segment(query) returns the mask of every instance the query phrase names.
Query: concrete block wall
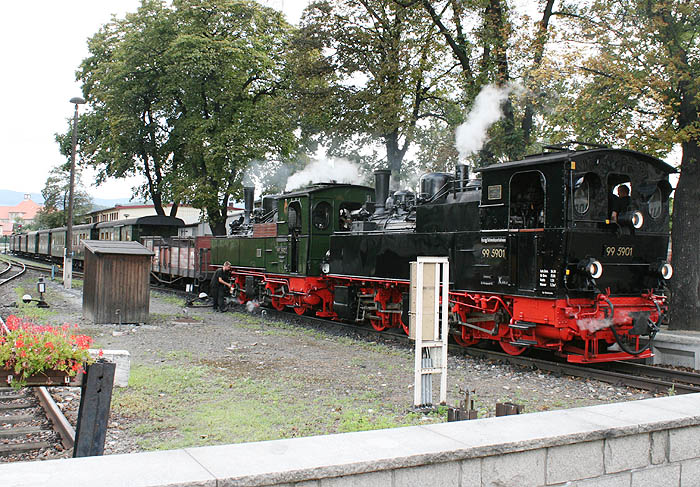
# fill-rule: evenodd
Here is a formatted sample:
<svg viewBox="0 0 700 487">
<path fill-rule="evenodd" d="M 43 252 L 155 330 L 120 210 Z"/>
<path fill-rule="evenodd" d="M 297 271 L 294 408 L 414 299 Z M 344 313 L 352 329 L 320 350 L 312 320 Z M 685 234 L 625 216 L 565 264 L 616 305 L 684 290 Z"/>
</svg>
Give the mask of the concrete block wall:
<svg viewBox="0 0 700 487">
<path fill-rule="evenodd" d="M 424 485 L 447 487 L 526 486 L 634 487 L 643 486 L 700 486 L 700 393 L 599 406 L 451 423 L 334 435 L 113 456 L 7 464 L 0 464 L 0 486 L 7 487 L 57 486 L 144 487 L 196 486 L 200 487 L 257 486 L 307 487 L 410 487 Z"/>
<path fill-rule="evenodd" d="M 700 370 L 700 332 L 688 331 L 676 331 L 672 332 L 660 332 L 656 335 L 653 345 L 654 357 L 651 359 L 653 364 L 665 364 L 688 367 Z"/>
</svg>

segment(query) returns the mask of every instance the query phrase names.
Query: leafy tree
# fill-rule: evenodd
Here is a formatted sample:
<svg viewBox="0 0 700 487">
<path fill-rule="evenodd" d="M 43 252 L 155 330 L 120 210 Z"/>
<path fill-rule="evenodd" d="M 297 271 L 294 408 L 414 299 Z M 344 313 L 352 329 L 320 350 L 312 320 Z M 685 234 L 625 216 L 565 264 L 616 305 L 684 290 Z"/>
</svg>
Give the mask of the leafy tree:
<svg viewBox="0 0 700 487">
<path fill-rule="evenodd" d="M 442 101 L 449 98 L 450 89 L 449 74 L 455 63 L 445 57 L 434 26 L 419 11 L 403 8 L 391 0 L 321 0 L 313 3 L 305 10 L 300 31 L 295 39 L 295 56 L 302 61 L 294 64 L 299 82 L 298 105 L 305 116 L 306 129 L 322 132 L 330 142 L 331 154 L 342 155 L 379 142 L 383 147 L 389 167 L 396 176 L 401 173 L 404 156 L 414 140 L 418 123 L 424 120 L 444 117 Z"/>
<path fill-rule="evenodd" d="M 100 179 L 143 173 L 146 182 L 138 192 L 151 198 L 159 215 L 164 213 L 162 206 L 173 200 L 172 215 L 176 214 L 178 204 L 186 202 L 204 210 L 214 234 L 224 234 L 228 200 L 232 196 L 240 196 L 243 172 L 251 161 L 289 153 L 296 145 L 294 117 L 281 107 L 281 94 L 286 86 L 286 43 L 290 28 L 279 13 L 250 1 L 222 0 L 174 0 L 171 7 L 158 0 L 144 0 L 137 12 L 107 24 L 89 40 L 90 56 L 83 61 L 78 77 L 83 83 L 83 91 L 92 110 L 81 118 L 81 150 L 84 160 L 100 169 Z"/>
<path fill-rule="evenodd" d="M 676 144 L 682 148 L 681 172 L 674 198 L 672 240 L 675 275 L 672 280 L 671 328 L 700 330 L 700 204 L 700 40 L 700 4 L 691 0 L 664 0 L 653 2 L 645 0 L 594 0 L 585 8 L 569 11 L 570 18 L 577 23 L 580 31 L 588 33 L 596 48 L 582 65 L 579 75 L 585 76 L 581 89 L 570 101 L 559 120 L 566 120 L 579 132 L 599 136 L 599 140 L 664 155 Z"/>
<path fill-rule="evenodd" d="M 53 167 L 50 172 L 42 192 L 44 200 L 44 206 L 37 214 L 34 226 L 38 229 L 53 228 L 66 226 L 68 221 L 68 209 L 70 185 L 70 169 L 64 165 Z M 77 172 L 74 183 L 73 224 L 81 223 L 86 214 L 93 210 L 93 202 L 91 197 L 81 185 L 79 172 Z"/>
<path fill-rule="evenodd" d="M 489 132 L 491 137 L 478 156 L 477 166 L 505 159 L 518 159 L 535 147 L 535 114 L 546 100 L 542 93 L 541 71 L 547 69 L 547 48 L 551 36 L 554 0 L 540 1 L 540 17 L 535 22 L 527 15 L 512 8 L 508 0 L 394 0 L 408 8 L 419 8 L 433 21 L 461 70 L 462 106 L 469 107 L 483 87 L 489 83 L 505 87 L 517 81 L 524 89 L 524 94 L 518 103 L 510 96 L 504 103 L 502 120 L 493 126 Z M 448 150 L 442 150 L 442 156 L 457 157 Z"/>
</svg>

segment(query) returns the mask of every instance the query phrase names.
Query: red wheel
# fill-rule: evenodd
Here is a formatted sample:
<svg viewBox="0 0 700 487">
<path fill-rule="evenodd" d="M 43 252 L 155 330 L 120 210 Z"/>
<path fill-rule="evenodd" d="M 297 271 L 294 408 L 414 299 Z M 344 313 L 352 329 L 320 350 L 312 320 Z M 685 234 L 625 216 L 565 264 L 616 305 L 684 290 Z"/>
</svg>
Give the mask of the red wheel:
<svg viewBox="0 0 700 487">
<path fill-rule="evenodd" d="M 285 305 L 284 304 L 280 302 L 279 298 L 271 298 L 271 304 L 274 309 L 278 311 L 282 311 L 285 307 Z"/>
<path fill-rule="evenodd" d="M 458 345 L 466 347 L 471 346 L 479 342 L 480 340 L 475 338 L 463 340 L 462 333 L 453 333 L 452 336 Z"/>
<path fill-rule="evenodd" d="M 379 331 L 383 331 L 387 329 L 387 326 L 383 324 L 381 320 L 370 320 L 372 326 L 375 330 Z"/>
<path fill-rule="evenodd" d="M 408 325 L 404 323 L 402 318 L 400 318 L 400 320 L 401 326 L 407 336 L 411 335 L 410 334 L 410 330 Z"/>
<path fill-rule="evenodd" d="M 306 310 L 303 306 L 293 307 L 294 312 L 298 315 L 300 315 L 300 316 L 305 314 Z"/>
<path fill-rule="evenodd" d="M 499 341 L 500 345 L 504 352 L 510 355 L 520 355 L 525 351 L 527 347 L 523 346 L 512 345 L 508 342 L 504 341 Z"/>
</svg>

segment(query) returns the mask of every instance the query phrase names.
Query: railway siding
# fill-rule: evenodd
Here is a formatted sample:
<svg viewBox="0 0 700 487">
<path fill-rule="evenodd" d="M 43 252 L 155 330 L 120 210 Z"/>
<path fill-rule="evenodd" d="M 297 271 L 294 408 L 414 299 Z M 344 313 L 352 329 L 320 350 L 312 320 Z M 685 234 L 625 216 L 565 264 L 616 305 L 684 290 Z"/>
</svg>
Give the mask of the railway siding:
<svg viewBox="0 0 700 487">
<path fill-rule="evenodd" d="M 59 485 L 88 486 L 140 485 L 144 487 L 230 485 L 249 486 L 278 485 L 288 487 L 305 485 L 328 486 L 375 485 L 398 487 L 420 485 L 572 485 L 588 486 L 602 485 L 691 485 L 700 463 L 700 393 L 580 408 L 423 426 L 232 445 L 225 445 L 139 454 L 0 465 L 0 476 L 7 487 Z"/>
</svg>

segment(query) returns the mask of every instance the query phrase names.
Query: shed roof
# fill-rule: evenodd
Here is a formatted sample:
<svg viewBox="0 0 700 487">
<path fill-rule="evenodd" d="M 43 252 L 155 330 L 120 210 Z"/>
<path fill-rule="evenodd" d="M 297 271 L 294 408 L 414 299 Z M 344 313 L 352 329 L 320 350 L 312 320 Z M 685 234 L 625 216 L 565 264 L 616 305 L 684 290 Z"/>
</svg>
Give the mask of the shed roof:
<svg viewBox="0 0 700 487">
<path fill-rule="evenodd" d="M 88 250 L 94 254 L 112 254 L 135 255 L 154 256 L 154 252 L 148 249 L 138 242 L 132 241 L 115 241 L 93 240 L 84 240 L 83 243 Z"/>
</svg>

